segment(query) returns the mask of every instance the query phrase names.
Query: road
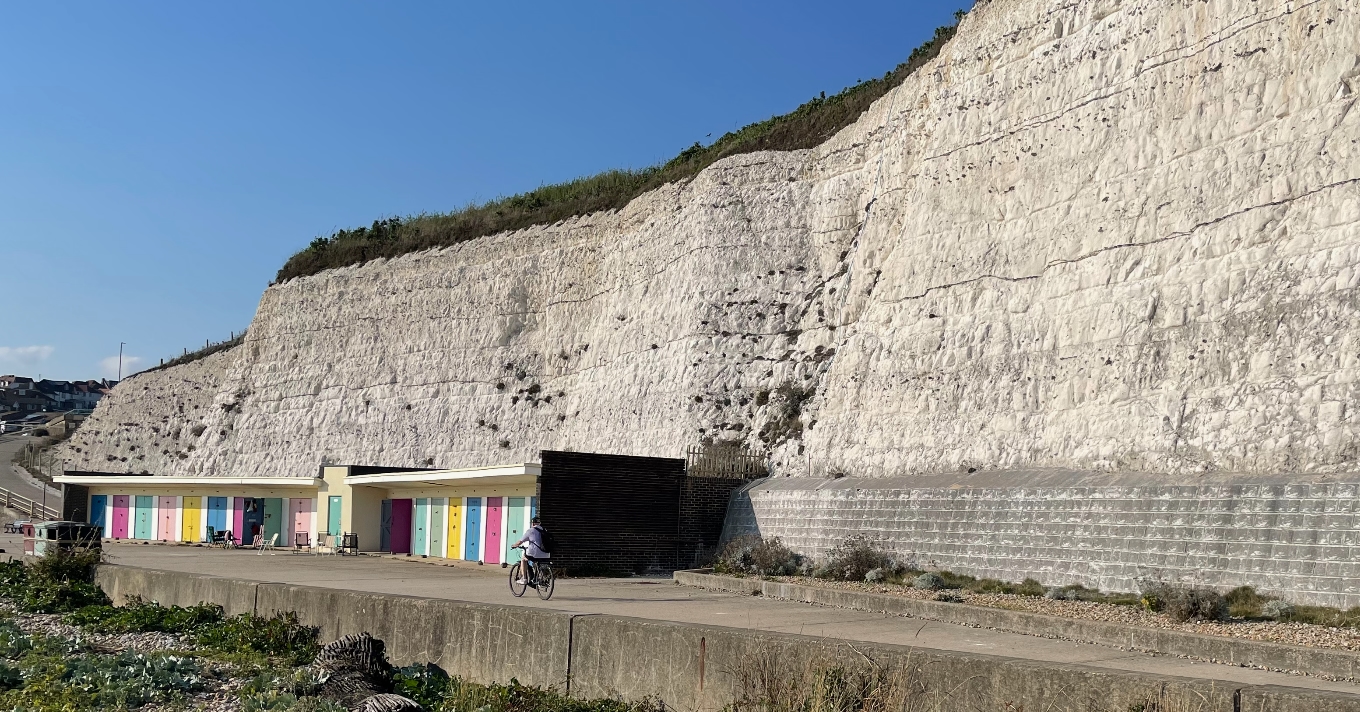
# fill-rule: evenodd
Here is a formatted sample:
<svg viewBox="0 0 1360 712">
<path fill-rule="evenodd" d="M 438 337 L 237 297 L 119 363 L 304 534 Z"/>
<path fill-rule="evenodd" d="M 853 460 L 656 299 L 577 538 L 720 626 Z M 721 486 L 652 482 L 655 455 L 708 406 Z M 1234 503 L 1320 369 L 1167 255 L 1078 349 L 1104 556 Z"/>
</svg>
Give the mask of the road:
<svg viewBox="0 0 1360 712">
<path fill-rule="evenodd" d="M 506 571 L 496 566 L 379 556 L 348 557 L 320 556 L 284 552 L 262 556 L 250 550 L 226 551 L 194 547 L 119 543 L 104 547 L 112 563 L 265 581 L 496 604 L 547 608 L 569 612 L 606 614 L 780 632 L 988 654 L 1039 661 L 1082 664 L 1101 668 L 1221 680 L 1254 685 L 1270 684 L 1360 694 L 1360 685 L 1141 653 L 922 620 L 753 597 L 681 586 L 667 578 L 561 579 L 552 601 L 539 601 L 532 591 L 517 600 L 508 591 Z M 0 546 L 19 548 L 15 542 L 0 536 Z"/>
<path fill-rule="evenodd" d="M 32 438 L 13 434 L 0 435 L 0 487 L 42 503 L 44 500 L 43 487 L 12 463 L 12 459 Z M 61 493 L 59 487 L 47 486 L 46 505 L 60 511 L 61 507 Z"/>
</svg>

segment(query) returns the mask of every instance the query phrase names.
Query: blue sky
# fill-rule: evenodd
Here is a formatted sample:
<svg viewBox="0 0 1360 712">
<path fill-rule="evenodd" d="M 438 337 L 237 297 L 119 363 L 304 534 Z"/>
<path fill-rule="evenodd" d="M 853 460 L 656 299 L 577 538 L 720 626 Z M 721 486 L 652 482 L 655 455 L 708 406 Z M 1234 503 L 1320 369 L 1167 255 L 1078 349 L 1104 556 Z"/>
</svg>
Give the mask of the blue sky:
<svg viewBox="0 0 1360 712">
<path fill-rule="evenodd" d="M 0 372 L 70 379 L 112 376 L 120 341 L 125 343 L 125 364 L 144 367 L 247 327 L 263 290 L 285 259 L 316 236 L 385 216 L 440 211 L 615 167 L 641 167 L 667 159 L 694 142 L 791 109 L 823 90 L 829 93 L 893 68 L 966 2 L 717 3 L 671 3 L 24 3 L 0 4 L 0 246 L 6 268 L 0 282 Z"/>
</svg>

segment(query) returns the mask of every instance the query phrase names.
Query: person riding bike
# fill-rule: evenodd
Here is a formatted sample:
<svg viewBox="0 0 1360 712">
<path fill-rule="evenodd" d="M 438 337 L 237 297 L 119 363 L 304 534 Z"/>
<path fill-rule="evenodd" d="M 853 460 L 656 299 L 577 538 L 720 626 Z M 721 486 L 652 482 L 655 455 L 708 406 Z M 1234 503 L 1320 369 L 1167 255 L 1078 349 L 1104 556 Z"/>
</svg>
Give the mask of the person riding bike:
<svg viewBox="0 0 1360 712">
<path fill-rule="evenodd" d="M 551 553 L 545 547 L 545 533 L 539 517 L 535 516 L 531 520 L 531 526 L 520 540 L 515 543 L 515 547 L 523 546 L 525 552 L 523 557 L 524 565 L 521 569 L 520 576 L 517 583 L 523 585 L 533 580 L 533 564 L 538 561 L 545 561 L 551 559 Z"/>
</svg>

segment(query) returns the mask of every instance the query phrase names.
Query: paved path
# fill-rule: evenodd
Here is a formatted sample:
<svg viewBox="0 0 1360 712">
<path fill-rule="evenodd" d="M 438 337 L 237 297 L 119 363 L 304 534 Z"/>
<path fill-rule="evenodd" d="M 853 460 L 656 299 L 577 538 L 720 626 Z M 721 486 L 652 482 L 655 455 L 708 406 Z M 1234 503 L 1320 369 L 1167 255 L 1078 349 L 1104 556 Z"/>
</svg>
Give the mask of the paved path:
<svg viewBox="0 0 1360 712">
<path fill-rule="evenodd" d="M 1126 651 L 1100 646 L 1059 641 L 909 618 L 823 607 L 685 587 L 661 578 L 601 579 L 568 579 L 560 581 L 552 601 L 538 601 L 532 590 L 519 600 L 509 594 L 505 569 L 471 564 L 436 564 L 426 560 L 368 556 L 343 558 L 281 552 L 271 556 L 243 550 L 226 551 L 180 546 L 113 544 L 105 547 L 112 563 L 257 580 L 498 604 L 550 608 L 569 612 L 607 614 L 925 647 L 943 650 L 974 652 L 1032 660 L 1083 664 L 1102 668 L 1221 680 L 1244 684 L 1269 684 L 1360 693 L 1359 685 Z M 0 546 L 19 548 L 0 536 Z"/>
<path fill-rule="evenodd" d="M 0 487 L 42 503 L 44 499 L 42 485 L 13 464 L 12 459 L 32 438 L 15 434 L 0 435 Z M 61 490 L 55 486 L 47 486 L 46 505 L 57 510 L 61 509 Z"/>
</svg>

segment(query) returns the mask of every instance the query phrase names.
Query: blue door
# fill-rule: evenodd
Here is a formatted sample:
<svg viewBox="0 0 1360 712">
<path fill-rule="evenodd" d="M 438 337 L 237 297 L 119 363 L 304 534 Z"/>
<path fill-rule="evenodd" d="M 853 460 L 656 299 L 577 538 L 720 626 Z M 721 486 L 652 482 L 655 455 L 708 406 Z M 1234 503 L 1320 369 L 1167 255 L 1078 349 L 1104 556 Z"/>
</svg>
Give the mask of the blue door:
<svg viewBox="0 0 1360 712">
<path fill-rule="evenodd" d="M 480 561 L 480 525 L 482 518 L 482 503 L 480 497 L 469 497 L 467 500 L 465 559 L 469 561 Z"/>
<path fill-rule="evenodd" d="M 207 497 L 207 504 L 208 513 L 207 520 L 207 524 L 218 532 L 228 531 L 229 527 L 227 520 L 227 497 Z"/>
<path fill-rule="evenodd" d="M 90 524 L 100 528 L 101 532 L 101 537 L 109 535 L 105 530 L 106 524 L 105 520 L 106 516 L 107 499 L 107 495 L 95 495 L 91 497 L 90 514 Z"/>
</svg>

